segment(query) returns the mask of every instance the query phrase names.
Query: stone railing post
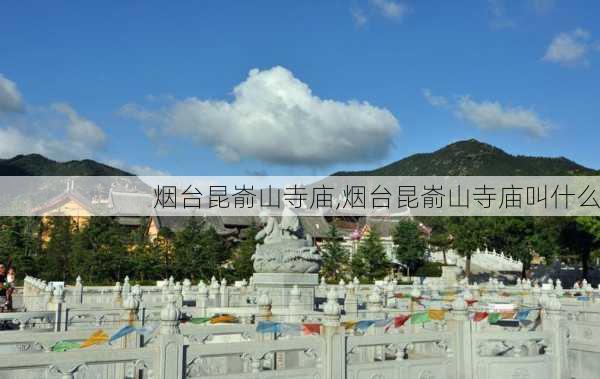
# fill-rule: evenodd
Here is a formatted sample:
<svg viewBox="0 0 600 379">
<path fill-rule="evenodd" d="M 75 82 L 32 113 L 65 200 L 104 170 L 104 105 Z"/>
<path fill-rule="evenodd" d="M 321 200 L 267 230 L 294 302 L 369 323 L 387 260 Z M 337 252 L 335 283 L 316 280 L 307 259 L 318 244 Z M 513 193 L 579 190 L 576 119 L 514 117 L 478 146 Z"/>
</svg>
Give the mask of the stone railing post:
<svg viewBox="0 0 600 379">
<path fill-rule="evenodd" d="M 211 282 L 209 288 L 209 297 L 210 305 L 214 307 L 219 307 L 220 305 L 220 298 L 219 294 L 220 290 L 220 286 L 215 277 L 214 276 L 211 278 Z"/>
<path fill-rule="evenodd" d="M 289 313 L 287 316 L 288 321 L 294 323 L 301 322 L 303 318 L 302 313 L 303 315 L 303 307 L 301 301 L 301 294 L 299 289 L 297 285 L 294 285 L 289 294 L 290 301 L 289 302 Z"/>
<path fill-rule="evenodd" d="M 567 348 L 568 330 L 564 320 L 559 299 L 553 294 L 543 297 L 540 302 L 543 308 L 542 329 L 550 334 L 550 348 L 547 354 L 553 355 L 552 363 L 553 367 L 552 372 L 552 379 L 565 379 L 570 378 L 568 366 Z"/>
<path fill-rule="evenodd" d="M 202 280 L 198 284 L 198 289 L 196 297 L 196 307 L 198 310 L 201 317 L 207 317 L 208 297 L 209 297 L 208 292 L 208 288 Z"/>
<path fill-rule="evenodd" d="M 73 291 L 73 303 L 76 304 L 82 304 L 83 302 L 83 285 L 82 280 L 80 276 L 77 276 L 74 290 Z"/>
<path fill-rule="evenodd" d="M 182 307 L 183 305 L 183 288 L 180 282 L 177 282 L 173 288 L 172 290 L 175 297 L 176 306 L 178 307 Z"/>
<path fill-rule="evenodd" d="M 171 293 L 167 304 L 162 310 L 160 316 L 159 347 L 159 356 L 156 365 L 155 376 L 159 379 L 180 379 L 184 377 L 185 362 L 184 361 L 184 337 L 181 333 L 179 327 L 179 321 L 181 313 L 177 307 L 175 298 Z"/>
<path fill-rule="evenodd" d="M 52 310 L 55 312 L 54 331 L 57 332 L 63 330 L 62 324 L 66 317 L 66 311 L 64 301 L 64 291 L 62 286 L 58 286 L 55 288 L 53 288 L 52 295 L 52 299 L 48 306 L 48 310 Z"/>
<path fill-rule="evenodd" d="M 351 282 L 347 285 L 344 305 L 345 315 L 351 319 L 356 319 L 358 316 L 358 301 L 355 284 Z"/>
<path fill-rule="evenodd" d="M 224 277 L 221 281 L 220 288 L 220 306 L 223 307 L 229 307 L 229 293 L 227 285 L 227 281 Z"/>
<path fill-rule="evenodd" d="M 122 303 L 123 311 L 121 317 L 121 326 L 131 325 L 135 327 L 138 323 L 138 312 L 140 303 L 132 292 L 126 298 L 122 299 Z M 137 333 L 132 333 L 119 339 L 117 343 L 119 347 L 123 349 L 130 348 L 141 348 L 141 336 Z M 123 363 L 116 363 L 115 368 L 117 373 L 117 377 L 124 378 L 128 376 L 127 364 Z M 138 376 L 134 374 L 134 379 Z"/>
<path fill-rule="evenodd" d="M 182 283 L 182 293 L 184 301 L 188 301 L 191 300 L 192 294 L 191 282 L 190 279 L 185 278 Z"/>
<path fill-rule="evenodd" d="M 373 286 L 371 294 L 367 298 L 367 312 L 368 310 L 367 318 L 372 319 L 377 319 L 382 317 L 383 304 L 379 289 L 377 286 Z"/>
<path fill-rule="evenodd" d="M 473 379 L 472 345 L 471 324 L 469 317 L 468 305 L 460 293 L 452 304 L 451 317 L 449 321 L 449 325 L 455 332 L 455 339 L 456 339 L 454 355 L 457 363 L 456 368 L 457 371 L 455 377 L 460 378 Z"/>
<path fill-rule="evenodd" d="M 271 319 L 272 315 L 271 308 L 272 310 L 272 301 L 270 297 L 267 292 L 262 292 L 259 296 L 257 300 L 258 312 L 254 320 L 258 323 L 260 321 L 266 321 Z"/>
<path fill-rule="evenodd" d="M 324 379 L 345 379 L 346 375 L 345 371 L 346 359 L 344 332 L 340 322 L 341 308 L 337 300 L 337 293 L 333 287 L 327 294 L 327 302 L 325 303 L 322 321 L 322 336 L 325 340 L 325 350 L 322 355 L 322 366 Z"/>
<path fill-rule="evenodd" d="M 113 288 L 113 305 L 117 307 L 121 307 L 123 303 L 122 292 L 122 288 L 120 283 L 116 282 L 114 287 Z"/>
</svg>

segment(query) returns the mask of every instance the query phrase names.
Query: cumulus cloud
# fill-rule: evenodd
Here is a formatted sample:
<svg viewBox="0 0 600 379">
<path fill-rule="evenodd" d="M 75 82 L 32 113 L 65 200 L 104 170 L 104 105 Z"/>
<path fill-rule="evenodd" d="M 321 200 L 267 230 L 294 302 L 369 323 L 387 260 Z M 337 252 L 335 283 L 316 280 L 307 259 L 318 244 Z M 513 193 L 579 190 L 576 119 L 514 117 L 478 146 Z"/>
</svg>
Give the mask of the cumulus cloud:
<svg viewBox="0 0 600 379">
<path fill-rule="evenodd" d="M 518 107 L 507 107 L 502 105 L 498 102 L 485 101 L 479 102 L 474 101 L 468 96 L 463 96 L 458 100 L 456 108 L 456 114 L 480 129 L 491 130 L 502 130 L 513 129 L 525 131 L 534 136 L 544 136 L 547 132 L 550 126 L 549 122 L 540 118 L 538 114 L 532 110 Z"/>
<path fill-rule="evenodd" d="M 564 66 L 580 66 L 589 64 L 588 55 L 590 51 L 597 49 L 597 43 L 592 42 L 590 33 L 586 30 L 579 28 L 572 31 L 560 33 L 554 38 L 548 47 L 542 60 L 560 64 Z"/>
<path fill-rule="evenodd" d="M 24 105 L 22 97 L 15 83 L 4 76 L 0 72 L 0 113 L 5 112 L 22 112 L 24 109 Z"/>
<path fill-rule="evenodd" d="M 384 16 L 391 19 L 401 20 L 408 12 L 408 8 L 405 4 L 391 0 L 371 0 L 371 2 L 376 9 Z"/>
<path fill-rule="evenodd" d="M 298 79 L 287 69 L 278 66 L 265 70 L 252 69 L 246 79 L 234 88 L 232 101 L 208 100 L 189 98 L 152 112 L 152 117 L 148 117 L 150 111 L 140 107 L 126 106 L 127 116 L 137 118 L 143 122 L 160 119 L 158 124 L 162 133 L 190 139 L 200 145 L 212 147 L 220 158 L 229 161 L 237 161 L 245 157 L 275 164 L 310 166 L 324 166 L 340 162 L 362 162 L 384 158 L 392 147 L 392 138 L 399 129 L 399 122 L 389 110 L 354 100 L 345 102 L 321 98 L 313 94 L 309 86 Z"/>
<path fill-rule="evenodd" d="M 422 92 L 425 99 L 429 104 L 435 107 L 451 110 L 458 117 L 466 121 L 476 127 L 483 130 L 520 130 L 537 137 L 545 136 L 552 125 L 549 121 L 542 119 L 534 110 L 517 107 L 505 106 L 496 101 L 475 101 L 469 96 L 464 96 L 460 97 L 454 102 L 449 101 L 446 97 L 434 95 L 429 89 L 423 89 Z"/>
<path fill-rule="evenodd" d="M 367 22 L 367 17 L 365 13 L 362 9 L 353 7 L 350 10 L 352 16 L 355 24 L 359 28 L 364 26 Z"/>
<path fill-rule="evenodd" d="M 106 141 L 106 134 L 96 124 L 89 120 L 80 116 L 68 103 L 56 103 L 51 106 L 55 111 L 65 116 L 68 122 L 64 126 L 67 132 L 67 137 L 71 142 L 87 146 L 92 149 L 100 148 Z"/>
<path fill-rule="evenodd" d="M 59 160 L 74 159 L 79 159 L 92 156 L 103 147 L 107 137 L 102 130 L 91 121 L 79 115 L 68 103 L 58 103 L 48 107 L 42 107 L 34 108 L 27 114 L 6 124 L 0 124 L 0 157 L 11 157 L 18 154 L 38 153 L 50 158 Z"/>
<path fill-rule="evenodd" d="M 437 96 L 432 93 L 430 89 L 424 88 L 423 90 L 422 88 L 422 93 L 427 102 L 431 105 L 435 107 L 445 108 L 449 105 L 448 101 L 445 97 L 441 96 Z"/>
</svg>

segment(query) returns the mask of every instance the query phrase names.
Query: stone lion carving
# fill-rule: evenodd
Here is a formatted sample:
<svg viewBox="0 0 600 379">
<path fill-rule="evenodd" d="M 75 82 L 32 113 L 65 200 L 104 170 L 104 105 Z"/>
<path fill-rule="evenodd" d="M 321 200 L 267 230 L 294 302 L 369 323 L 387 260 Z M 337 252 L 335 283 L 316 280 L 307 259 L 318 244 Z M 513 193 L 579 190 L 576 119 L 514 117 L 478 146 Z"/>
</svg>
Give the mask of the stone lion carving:
<svg viewBox="0 0 600 379">
<path fill-rule="evenodd" d="M 257 243 L 255 254 L 252 256 L 254 271 L 258 273 L 318 273 L 321 263 L 321 256 L 313 245 L 311 237 L 304 235 L 299 217 L 290 208 L 285 208 L 280 221 L 272 216 L 261 215 L 260 219 L 265 226 L 256 234 L 256 240 L 264 243 Z"/>
</svg>

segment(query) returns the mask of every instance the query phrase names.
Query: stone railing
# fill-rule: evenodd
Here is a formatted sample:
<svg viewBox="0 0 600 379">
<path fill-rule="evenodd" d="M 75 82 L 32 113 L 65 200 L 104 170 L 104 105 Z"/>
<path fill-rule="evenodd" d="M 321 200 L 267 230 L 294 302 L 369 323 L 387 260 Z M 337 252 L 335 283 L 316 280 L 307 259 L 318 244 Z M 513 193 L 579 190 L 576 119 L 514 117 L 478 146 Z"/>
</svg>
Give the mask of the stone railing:
<svg viewBox="0 0 600 379">
<path fill-rule="evenodd" d="M 132 333 L 112 344 L 62 352 L 51 352 L 51 346 L 58 341 L 84 341 L 90 331 L 37 332 L 19 331 L 2 333 L 0 344 L 0 372 L 3 378 L 17 377 L 21 379 L 45 377 L 77 378 L 91 373 L 100 378 L 258 378 L 318 378 L 329 379 L 360 378 L 443 378 L 496 379 L 509 377 L 555 379 L 568 377 L 567 346 L 569 342 L 560 303 L 554 294 L 542 295 L 542 318 L 537 328 L 515 330 L 472 320 L 469 316 L 472 311 L 462 296 L 456 296 L 446 317 L 442 320 L 420 324 L 407 323 L 390 329 L 375 326 L 363 331 L 346 329 L 341 322 L 350 315 L 343 315 L 335 288 L 330 288 L 322 312 L 309 316 L 321 326 L 317 335 L 292 336 L 277 332 L 258 333 L 254 324 L 223 325 L 205 325 L 181 324 L 182 309 L 174 295 L 170 294 L 166 305 L 160 310 L 157 334 L 148 338 Z M 361 317 L 385 319 L 403 312 L 386 306 L 378 290 L 374 290 Z M 120 324 L 105 329 L 110 336 L 121 325 L 143 325 L 133 311 L 139 305 L 131 295 L 126 299 L 124 309 L 118 309 Z M 273 314 L 269 296 L 260 296 L 254 323 L 283 317 Z M 589 338 L 589 333 L 582 323 L 581 339 Z M 576 338 L 573 346 L 579 350 L 582 346 Z M 583 367 L 589 363 L 585 357 L 581 359 Z"/>
</svg>

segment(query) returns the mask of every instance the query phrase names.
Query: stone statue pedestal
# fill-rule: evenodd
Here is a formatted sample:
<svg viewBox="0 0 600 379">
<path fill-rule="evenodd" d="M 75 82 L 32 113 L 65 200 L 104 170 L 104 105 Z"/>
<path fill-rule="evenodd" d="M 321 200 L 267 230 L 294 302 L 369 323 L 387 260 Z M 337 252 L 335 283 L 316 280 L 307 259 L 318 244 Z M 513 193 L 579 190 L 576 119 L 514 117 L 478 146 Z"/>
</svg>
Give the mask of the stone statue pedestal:
<svg viewBox="0 0 600 379">
<path fill-rule="evenodd" d="M 273 307 L 284 308 L 289 306 L 290 298 L 290 290 L 297 285 L 300 292 L 300 300 L 303 310 L 312 311 L 314 304 L 315 289 L 319 284 L 319 277 L 317 273 L 253 273 L 253 282 L 257 290 L 268 293 L 269 297 L 271 298 Z"/>
</svg>

